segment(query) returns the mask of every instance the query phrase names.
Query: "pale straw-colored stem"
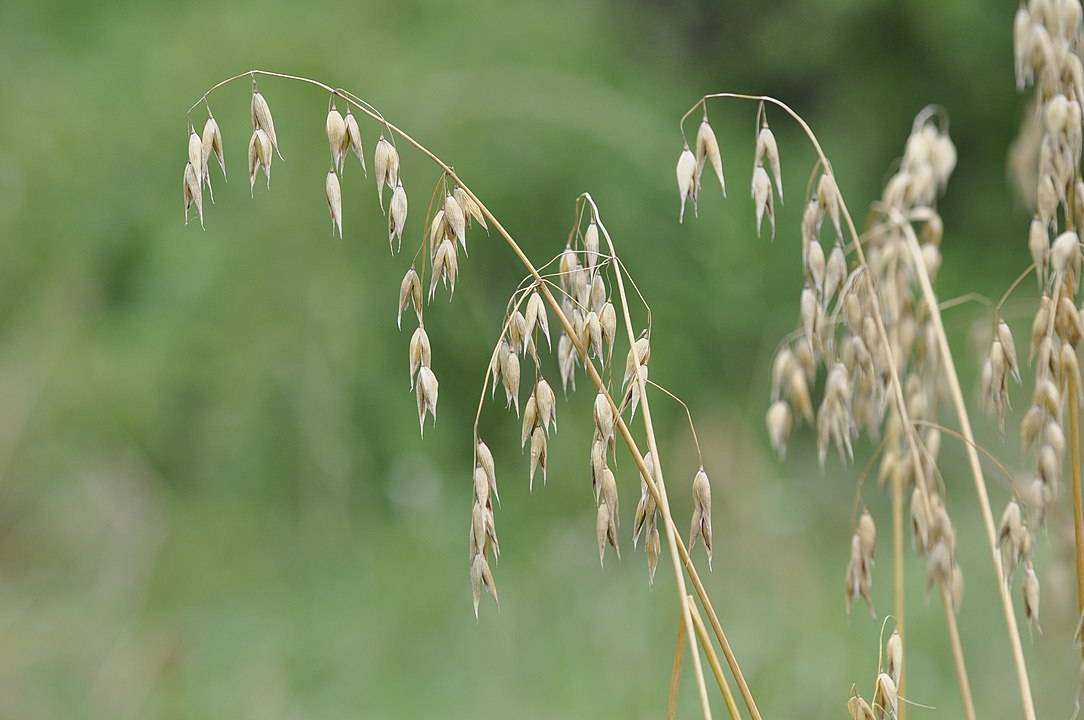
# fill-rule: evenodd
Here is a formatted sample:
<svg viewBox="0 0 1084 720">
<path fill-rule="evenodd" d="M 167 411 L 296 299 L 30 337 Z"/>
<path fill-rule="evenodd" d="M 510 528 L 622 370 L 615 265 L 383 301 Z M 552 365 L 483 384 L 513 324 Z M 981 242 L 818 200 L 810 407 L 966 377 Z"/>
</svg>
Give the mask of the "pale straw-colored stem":
<svg viewBox="0 0 1084 720">
<path fill-rule="evenodd" d="M 683 614 L 679 613 L 676 644 L 670 685 L 667 715 L 667 720 L 676 720 L 678 699 L 681 680 L 681 672 L 684 654 L 684 647 L 686 634 Z"/>
<path fill-rule="evenodd" d="M 948 383 L 951 397 L 965 441 L 965 448 L 974 482 L 992 561 L 995 571 L 995 578 L 1008 634 L 1026 719 L 1035 720 L 1035 713 L 1025 661 L 1012 600 L 1005 578 L 997 536 L 997 530 L 992 513 L 986 485 L 974 438 L 968 413 L 940 312 L 936 310 L 938 303 L 926 267 L 918 240 L 910 223 L 899 219 L 913 258 L 913 263 L 936 334 L 941 358 Z"/>
<path fill-rule="evenodd" d="M 697 637 L 715 677 L 732 720 L 741 720 L 741 716 L 736 704 L 728 682 L 723 672 L 716 653 L 698 610 L 690 595 L 688 600 Z"/>
<path fill-rule="evenodd" d="M 1084 616 L 1084 505 L 1082 505 L 1081 466 L 1078 387 L 1075 376 L 1069 371 L 1068 376 L 1067 401 L 1069 410 L 1070 458 L 1071 466 L 1075 548 L 1075 560 L 1078 596 L 1078 615 Z M 1079 643 L 1082 655 L 1084 658 L 1084 643 Z"/>
<path fill-rule="evenodd" d="M 964 708 L 964 715 L 967 720 L 975 720 L 975 711 L 961 643 L 952 598 L 947 586 L 943 582 L 939 583 L 946 619 L 946 623 L 954 660 L 954 665 L 961 694 L 961 698 Z"/>
<path fill-rule="evenodd" d="M 904 546 L 903 489 L 903 473 L 893 472 L 892 482 L 892 512 L 893 524 L 894 604 L 895 624 L 902 646 L 906 649 L 905 618 Z M 906 650 L 902 655 L 903 661 L 900 670 L 898 691 L 900 696 L 905 696 L 905 688 L 906 676 L 905 667 L 907 656 Z M 905 706 L 901 704 L 899 708 L 899 719 L 903 720 L 906 712 Z"/>
</svg>

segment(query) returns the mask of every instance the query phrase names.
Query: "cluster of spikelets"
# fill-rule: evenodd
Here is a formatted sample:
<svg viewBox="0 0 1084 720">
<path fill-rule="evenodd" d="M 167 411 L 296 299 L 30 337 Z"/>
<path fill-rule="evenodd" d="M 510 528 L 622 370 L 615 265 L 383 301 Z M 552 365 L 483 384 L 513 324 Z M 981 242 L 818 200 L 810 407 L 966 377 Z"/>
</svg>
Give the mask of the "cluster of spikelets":
<svg viewBox="0 0 1084 720">
<path fill-rule="evenodd" d="M 521 446 L 530 449 L 529 488 L 539 470 L 546 480 L 549 435 L 557 430 L 556 394 L 544 374 L 539 349 L 553 350 L 546 299 L 551 289 L 560 293 L 560 310 L 572 331 L 570 336 L 563 321 L 557 344 L 557 363 L 564 393 L 575 390 L 577 369 L 584 355 L 595 360 L 612 374 L 618 315 L 605 276 L 617 258 L 600 250 L 600 224 L 592 201 L 585 230 L 582 222 L 588 203 L 581 197 L 577 204 L 579 217 L 559 258 L 560 272 L 531 278 L 511 298 L 483 386 L 503 386 L 506 406 L 522 418 Z M 466 254 L 468 229 L 476 222 L 489 232 L 484 211 L 474 196 L 445 168 L 434 188 L 424 221 L 421 244 L 400 284 L 396 322 L 401 330 L 404 311 L 413 310 L 418 322 L 409 342 L 410 385 L 416 396 L 420 430 L 424 433 L 426 416 L 436 418 L 439 384 L 432 367 L 432 350 L 424 322 L 424 307 L 442 283 L 453 294 L 458 275 L 460 249 Z M 389 246 L 393 254 L 400 253 L 408 206 L 393 129 L 377 112 L 355 96 L 320 85 L 331 92 L 325 126 L 331 162 L 324 184 L 333 232 L 343 236 L 342 181 L 348 157 L 353 153 L 366 173 L 361 127 L 349 106 L 357 106 L 384 125 L 373 150 L 373 166 L 380 205 L 384 209 L 385 189 L 391 193 L 387 208 Z M 651 355 L 649 326 L 629 350 L 618 403 L 603 391 L 596 398 L 590 460 L 591 480 L 597 509 L 596 522 L 600 562 L 608 544 L 619 554 L 618 531 L 620 513 L 617 480 L 609 464 L 616 447 L 616 426 L 622 413 L 636 414 Z M 490 564 L 500 557 L 492 500 L 498 499 L 494 457 L 479 435 L 476 420 L 471 522 L 469 537 L 470 578 L 476 615 L 483 591 L 498 597 Z M 221 132 L 207 105 L 208 117 L 202 137 L 190 132 L 189 158 L 184 177 L 185 216 L 193 205 L 203 221 L 202 186 L 211 187 L 208 166 L 211 155 L 217 157 L 225 175 Z M 261 169 L 269 184 L 272 157 L 280 147 L 269 105 L 252 76 L 251 117 L 253 129 L 248 152 L 250 191 Z M 633 546 L 644 533 L 651 580 L 661 551 L 658 508 L 645 480 L 641 477 L 641 496 L 633 522 Z M 711 560 L 711 495 L 709 479 L 701 466 L 692 483 L 693 507 L 689 547 L 702 540 Z M 521 413 L 521 361 L 534 367 L 534 381 Z M 336 98 L 348 102 L 345 116 L 338 110 Z M 652 474 L 654 461 L 650 453 L 644 458 Z M 722 181 L 720 160 L 715 165 Z"/>
<path fill-rule="evenodd" d="M 883 661 L 879 661 L 878 673 L 875 681 L 871 704 L 854 689 L 847 703 L 848 714 L 851 720 L 893 720 L 898 716 L 900 699 L 899 691 L 903 661 L 903 643 L 898 631 L 894 630 L 885 645 Z"/>
<path fill-rule="evenodd" d="M 1066 440 L 1063 415 L 1069 403 L 1080 404 L 1081 381 L 1076 349 L 1084 331 L 1084 311 L 1076 306 L 1081 266 L 1080 239 L 1076 229 L 1084 222 L 1084 182 L 1078 180 L 1084 133 L 1081 104 L 1084 99 L 1084 67 L 1078 54 L 1082 16 L 1080 0 L 1035 0 L 1018 8 L 1013 26 L 1015 72 L 1018 89 L 1036 86 L 1034 113 L 1040 118 L 1041 136 L 1038 149 L 1038 178 L 1035 190 L 1035 214 L 1030 224 L 1027 242 L 1041 294 L 1032 323 L 1028 347 L 1028 363 L 1033 369 L 1033 399 L 1019 426 L 1024 451 L 1035 451 L 1035 472 L 1014 488 L 1014 494 L 1002 514 L 998 537 L 1006 582 L 1011 582 L 1017 567 L 1024 567 L 1022 590 L 1025 613 L 1033 625 L 1038 624 L 1039 586 L 1031 554 L 1033 528 L 1043 524 L 1047 508 L 1058 498 Z M 1001 317 L 999 303 L 989 353 L 982 365 L 982 395 L 1002 425 L 1009 406 L 1009 381 L 1022 382 L 1022 370 L 1011 328 Z"/>
</svg>

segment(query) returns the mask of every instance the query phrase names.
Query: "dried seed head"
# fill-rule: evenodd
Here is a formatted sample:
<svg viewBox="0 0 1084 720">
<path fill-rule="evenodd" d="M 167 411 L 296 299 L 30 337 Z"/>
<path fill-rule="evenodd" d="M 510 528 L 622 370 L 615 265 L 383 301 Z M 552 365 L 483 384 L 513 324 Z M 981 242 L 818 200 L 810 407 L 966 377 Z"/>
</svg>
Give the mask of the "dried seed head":
<svg viewBox="0 0 1084 720">
<path fill-rule="evenodd" d="M 459 204 L 466 216 L 469 223 L 472 220 L 479 223 L 482 227 L 488 231 L 488 226 L 481 208 L 475 200 L 466 192 L 464 188 L 457 186 L 453 191 L 453 196 Z"/>
<path fill-rule="evenodd" d="M 473 494 L 476 505 L 483 508 L 490 506 L 490 500 L 489 498 L 490 488 L 488 476 L 484 468 L 476 464 L 473 474 Z M 484 532 L 478 535 L 479 538 L 484 537 Z"/>
<path fill-rule="evenodd" d="M 539 425 L 545 428 L 551 427 L 556 432 L 557 420 L 556 422 L 555 394 L 545 378 L 540 377 L 535 387 L 534 396 L 537 402 L 538 418 Z"/>
<path fill-rule="evenodd" d="M 725 199 L 726 191 L 721 154 L 717 139 L 706 117 L 705 116 L 698 129 L 696 143 L 697 185 L 699 186 L 706 161 L 710 163 L 719 181 Z"/>
<path fill-rule="evenodd" d="M 822 212 L 827 212 L 833 223 L 837 237 L 837 241 L 842 242 L 842 232 L 840 218 L 840 193 L 833 174 L 825 171 L 821 176 L 818 182 L 816 194 L 817 205 Z"/>
<path fill-rule="evenodd" d="M 268 103 L 261 93 L 254 91 L 252 96 L 251 109 L 251 117 L 254 130 L 262 130 L 266 135 L 270 144 L 279 155 L 280 159 L 282 158 L 277 139 L 272 116 Z"/>
<path fill-rule="evenodd" d="M 366 165 L 364 157 L 364 150 L 362 137 L 360 127 L 355 117 L 349 109 L 344 121 L 346 133 L 346 146 L 354 153 L 361 165 L 362 171 L 366 173 Z M 344 167 L 344 163 L 340 168 Z"/>
<path fill-rule="evenodd" d="M 910 505 L 913 545 L 916 551 L 921 554 L 925 554 L 929 548 L 930 530 L 930 511 L 925 496 L 917 484 L 913 490 Z"/>
<path fill-rule="evenodd" d="M 759 238 L 763 217 L 767 216 L 771 224 L 772 230 L 772 239 L 774 239 L 775 231 L 774 202 L 769 177 L 763 166 L 757 165 L 754 170 L 751 188 L 751 193 L 755 206 L 757 233 Z"/>
<path fill-rule="evenodd" d="M 765 124 L 761 129 L 757 137 L 755 161 L 758 166 L 766 164 L 771 170 L 781 202 L 783 202 L 783 193 L 779 154 L 775 138 L 769 127 Z"/>
<path fill-rule="evenodd" d="M 345 120 L 333 103 L 326 117 L 326 132 L 333 165 L 336 170 L 341 171 L 347 150 L 349 146 L 349 139 Z"/>
<path fill-rule="evenodd" d="M 533 393 L 529 396 L 524 408 L 522 420 L 521 448 L 525 446 L 527 441 L 532 435 L 536 427 L 540 425 L 538 418 L 538 406 L 536 398 Z"/>
<path fill-rule="evenodd" d="M 861 541 L 858 533 L 853 533 L 851 541 L 851 552 L 845 576 L 845 603 L 847 612 L 849 613 L 856 599 L 862 597 L 871 613 L 873 613 L 871 591 L 872 587 L 871 562 L 862 554 Z"/>
<path fill-rule="evenodd" d="M 191 206 L 195 204 L 202 228 L 203 222 L 202 187 L 196 171 L 191 162 L 187 162 L 183 177 L 183 194 L 185 214 L 185 222 L 188 223 L 188 212 Z"/>
<path fill-rule="evenodd" d="M 495 471 L 495 465 L 492 453 L 484 441 L 478 440 L 476 447 L 476 461 L 478 465 L 484 472 L 486 476 L 489 488 L 493 496 L 499 500 Z"/>
<path fill-rule="evenodd" d="M 1040 585 L 1037 576 L 1030 562 L 1025 568 L 1025 573 L 1022 590 L 1025 614 L 1032 628 L 1040 629 L 1039 624 L 1040 590 Z"/>
<path fill-rule="evenodd" d="M 627 356 L 626 367 L 622 385 L 623 388 L 628 387 L 631 381 L 635 380 L 637 373 L 637 367 L 646 368 L 650 359 L 651 348 L 649 340 L 645 333 L 631 347 Z M 639 360 L 638 366 L 637 359 Z"/>
<path fill-rule="evenodd" d="M 817 292 L 818 296 L 822 295 L 824 285 L 826 261 L 823 249 L 819 242 L 814 242 L 810 244 L 805 257 L 805 268 L 807 280 Z"/>
<path fill-rule="evenodd" d="M 789 405 L 785 401 L 777 400 L 770 407 L 767 413 L 766 421 L 770 442 L 772 447 L 781 459 L 785 457 L 787 445 L 792 424 L 792 418 Z"/>
<path fill-rule="evenodd" d="M 333 235 L 337 229 L 340 238 L 342 238 L 342 202 L 340 185 L 338 177 L 333 169 L 327 173 L 325 184 L 326 197 L 329 208 L 333 232 Z"/>
<path fill-rule="evenodd" d="M 702 538 L 708 558 L 709 570 L 711 566 L 712 550 L 711 503 L 711 491 L 709 479 L 704 470 L 700 468 L 694 477 L 692 485 L 693 505 L 692 523 L 690 531 L 689 550 L 695 548 L 697 540 Z"/>
<path fill-rule="evenodd" d="M 614 444 L 614 416 L 612 407 L 609 399 L 605 393 L 599 392 L 595 399 L 594 408 L 594 417 L 596 430 L 600 438 L 608 444 Z"/>
<path fill-rule="evenodd" d="M 599 502 L 607 505 L 610 509 L 612 514 L 615 527 L 619 524 L 619 499 L 615 476 L 609 468 L 604 466 L 599 474 L 601 479 L 600 482 Z"/>
<path fill-rule="evenodd" d="M 466 216 L 462 207 L 453 195 L 449 193 L 446 195 L 444 205 L 444 219 L 447 224 L 449 229 L 454 237 L 466 251 L 466 240 L 465 236 L 466 228 Z"/>
<path fill-rule="evenodd" d="M 250 193 L 254 188 L 254 183 L 257 174 L 262 167 L 265 174 L 269 188 L 272 157 L 272 142 L 268 134 L 263 129 L 257 128 L 250 139 L 248 150 L 248 163 L 250 182 Z"/>
<path fill-rule="evenodd" d="M 591 220 L 583 236 L 584 251 L 587 268 L 593 273 L 597 266 L 599 255 L 599 235 L 597 223 Z"/>
<path fill-rule="evenodd" d="M 421 434 L 424 435 L 424 420 L 426 412 L 431 414 L 435 424 L 438 395 L 438 382 L 436 376 L 427 365 L 422 365 L 418 371 L 416 391 Z"/>
<path fill-rule="evenodd" d="M 519 401 L 520 367 L 518 355 L 509 347 L 505 346 L 507 351 L 503 353 L 501 360 L 501 376 L 506 394 L 506 407 L 511 407 L 514 401 L 517 417 L 520 410 Z"/>
<path fill-rule="evenodd" d="M 408 202 L 407 195 L 401 181 L 395 186 L 390 203 L 389 222 L 389 247 L 391 250 L 393 239 L 399 241 L 394 253 L 401 251 L 402 236 L 408 212 Z"/>
<path fill-rule="evenodd" d="M 431 363 L 431 348 L 429 339 L 423 325 L 419 326 L 412 335 L 409 345 L 409 359 L 411 383 L 411 387 L 413 390 L 415 377 L 420 367 L 428 367 Z"/>
<path fill-rule="evenodd" d="M 546 481 L 547 459 L 547 441 L 545 432 L 540 426 L 536 426 L 531 436 L 530 459 L 530 488 L 533 492 L 533 480 L 537 469 L 541 467 L 544 485 Z"/>
<path fill-rule="evenodd" d="M 648 562 L 649 576 L 649 584 L 653 585 L 653 579 L 657 568 L 658 562 L 661 552 L 661 541 L 655 518 L 652 514 L 648 520 L 645 535 L 645 549 Z"/>
<path fill-rule="evenodd" d="M 1015 381 L 1020 384 L 1021 380 L 1014 339 L 1011 331 L 1009 327 L 1004 321 L 1000 321 L 997 330 L 998 338 L 1003 349 L 1006 366 Z"/>
<path fill-rule="evenodd" d="M 898 687 L 903 664 L 903 644 L 898 629 L 895 629 L 889 639 L 886 646 L 887 664 L 887 672 L 896 686 Z"/>
<path fill-rule="evenodd" d="M 408 305 L 412 306 L 420 324 L 422 317 L 422 290 L 420 277 L 412 265 L 404 276 L 400 288 L 397 317 L 397 326 L 401 331 L 401 313 Z"/>
<path fill-rule="evenodd" d="M 679 213 L 679 223 L 683 222 L 687 200 L 691 197 L 695 213 L 697 200 L 697 184 L 696 180 L 697 168 L 696 158 L 686 145 L 679 157 L 676 168 L 676 175 L 680 201 L 681 205 Z"/>
<path fill-rule="evenodd" d="M 826 304 L 830 301 L 833 296 L 843 290 L 847 275 L 847 267 L 845 254 L 842 245 L 837 243 L 830 254 L 828 260 L 823 291 Z"/>
<path fill-rule="evenodd" d="M 598 315 L 593 311 L 589 311 L 586 316 L 584 325 L 585 333 L 583 340 L 583 344 L 591 349 L 600 362 L 604 360 L 603 349 L 603 343 L 601 323 Z"/>
<path fill-rule="evenodd" d="M 471 568 L 471 580 L 474 610 L 477 620 L 481 593 L 483 588 L 491 594 L 499 608 L 499 602 L 493 576 L 487 561 L 483 554 L 478 554 L 473 557 Z"/>
<path fill-rule="evenodd" d="M 864 510 L 859 520 L 857 532 L 860 542 L 860 550 L 863 557 L 871 560 L 874 558 L 875 550 L 876 531 L 874 522 L 868 510 Z"/>
<path fill-rule="evenodd" d="M 852 695 L 848 701 L 848 713 L 851 720 L 877 720 L 876 716 L 866 700 L 857 695 Z"/>
<path fill-rule="evenodd" d="M 613 547 L 619 559 L 620 557 L 620 551 L 617 543 L 616 526 L 614 520 L 615 514 L 604 501 L 598 507 L 596 519 L 596 535 L 599 553 L 600 565 L 604 565 L 604 557 L 606 545 L 608 544 Z"/>
<path fill-rule="evenodd" d="M 1010 580 L 1022 555 L 1023 545 L 1028 534 L 1023 522 L 1022 513 L 1019 505 L 1014 498 L 1007 505 L 1003 513 L 999 529 L 999 546 L 1006 583 Z"/>
<path fill-rule="evenodd" d="M 1070 271 L 1075 271 L 1080 262 L 1079 239 L 1075 231 L 1068 231 L 1059 235 L 1054 241 L 1051 254 L 1051 265 L 1053 270 L 1061 276 Z"/>
<path fill-rule="evenodd" d="M 382 134 L 377 142 L 374 152 L 374 168 L 381 209 L 383 209 L 383 191 L 384 185 L 394 190 L 399 180 L 399 158 L 397 150 Z"/>
<path fill-rule="evenodd" d="M 201 142 L 202 150 L 203 167 L 205 175 L 209 173 L 209 167 L 208 163 L 212 153 L 218 161 L 224 178 L 226 174 L 222 136 L 221 131 L 214 117 L 209 116 L 204 126 Z"/>
<path fill-rule="evenodd" d="M 1041 288 L 1045 279 L 1047 262 L 1050 254 L 1050 242 L 1047 227 L 1040 218 L 1036 217 L 1030 223 L 1028 238 L 1028 245 L 1030 253 L 1036 268 L 1036 275 Z"/>
<path fill-rule="evenodd" d="M 611 302 L 607 300 L 598 314 L 603 340 L 608 349 L 607 351 L 608 357 L 612 357 L 613 345 L 616 335 L 616 330 L 617 322 L 615 308 Z"/>
<path fill-rule="evenodd" d="M 898 705 L 898 694 L 897 685 L 887 673 L 882 672 L 878 675 L 873 702 L 873 707 L 878 708 L 883 717 L 894 719 L 897 717 Z"/>
<path fill-rule="evenodd" d="M 526 324 L 525 335 L 528 341 L 532 339 L 536 328 L 540 330 L 547 340 L 547 345 L 552 348 L 548 324 L 548 319 L 544 302 L 537 290 L 532 292 L 527 302 L 525 317 Z"/>
<path fill-rule="evenodd" d="M 575 392 L 575 371 L 578 357 L 577 352 L 572 342 L 568 336 L 562 332 L 558 345 L 558 355 L 559 369 L 561 377 L 563 390 L 567 396 L 569 385 Z"/>
</svg>

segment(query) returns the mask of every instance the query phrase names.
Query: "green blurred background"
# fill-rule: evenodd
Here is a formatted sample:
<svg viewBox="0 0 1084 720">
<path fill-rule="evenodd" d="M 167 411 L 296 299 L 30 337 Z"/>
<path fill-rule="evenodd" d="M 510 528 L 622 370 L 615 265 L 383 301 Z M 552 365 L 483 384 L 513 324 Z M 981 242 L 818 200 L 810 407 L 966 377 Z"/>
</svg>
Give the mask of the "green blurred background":
<svg viewBox="0 0 1084 720">
<path fill-rule="evenodd" d="M 454 303 L 434 302 L 427 323 L 441 387 L 439 421 L 421 442 L 407 376 L 406 339 L 394 326 L 396 291 L 409 257 L 389 257 L 372 183 L 350 165 L 344 182 L 346 240 L 330 237 L 324 196 L 326 96 L 311 87 L 264 79 L 286 162 L 275 161 L 272 187 L 245 194 L 248 88 L 243 80 L 211 97 L 225 140 L 230 183 L 218 180 L 205 231 L 183 224 L 180 181 L 186 146 L 186 107 L 214 82 L 252 67 L 308 75 L 357 92 L 451 163 L 537 260 L 563 248 L 576 194 L 589 189 L 655 313 L 652 377 L 688 399 L 698 423 L 715 494 L 716 569 L 704 577 L 765 717 L 842 717 L 852 683 L 871 694 L 881 620 L 843 612 L 842 591 L 854 481 L 871 448 L 863 444 L 857 466 L 816 471 L 810 431 L 797 431 L 786 463 L 773 460 L 763 430 L 771 349 L 797 322 L 799 202 L 780 207 L 778 239 L 756 238 L 748 193 L 755 106 L 712 105 L 732 193 L 724 202 L 707 183 L 699 219 L 679 227 L 673 168 L 681 144 L 676 119 L 705 91 L 774 93 L 803 113 L 820 135 L 852 208 L 874 200 L 919 108 L 931 102 L 947 106 L 961 160 L 942 205 L 946 232 L 940 294 L 999 293 L 1026 263 L 1026 211 L 1008 189 L 1005 156 L 1025 109 L 1013 86 L 1010 31 L 1014 3 L 876 0 L 816 2 L 493 2 L 489 1 L 92 3 L 9 0 L 0 7 L 0 573 L 0 718 L 661 717 L 665 708 L 677 615 L 672 572 L 665 559 L 650 590 L 644 560 L 626 537 L 639 488 L 626 457 L 617 466 L 624 513 L 623 559 L 598 569 L 587 469 L 591 392 L 559 403 L 560 433 L 551 443 L 550 484 L 529 496 L 517 425 L 498 403 L 487 403 L 481 426 L 496 456 L 503 503 L 496 513 L 504 554 L 495 570 L 502 609 L 484 598 L 480 623 L 471 612 L 466 549 L 470 499 L 471 417 L 503 307 L 523 272 L 500 241 L 474 232 Z M 958 446 L 946 438 L 943 462 L 968 585 L 960 625 L 980 715 L 1017 717 L 1019 704 L 972 487 Z M 1065 506 L 1040 536 L 1044 634 L 1024 639 L 1041 716 L 1069 716 L 1076 687 L 1075 614 Z M 923 562 L 908 553 L 909 686 L 913 717 L 959 717 L 960 709 L 938 598 L 925 599 Z M 654 404 L 678 526 L 686 527 L 695 454 L 680 410 L 660 399 Z M 778 113 L 771 113 L 791 197 L 797 198 L 813 162 L 807 144 Z M 867 497 L 882 533 L 874 599 L 881 614 L 892 606 L 888 500 L 874 489 Z M 435 172 L 420 156 L 405 154 L 402 174 L 412 200 L 407 245 L 413 247 Z M 966 304 L 946 315 L 969 384 L 978 361 L 967 334 L 982 310 Z M 979 421 L 981 436 L 1011 468 L 1024 468 L 1012 428 L 1003 439 L 989 420 Z M 990 472 L 996 513 L 1007 497 L 1005 480 Z M 697 712 L 687 674 L 681 712 Z M 1022 289 L 1021 334 L 1034 289 Z M 370 155 L 377 130 L 363 124 Z"/>
</svg>

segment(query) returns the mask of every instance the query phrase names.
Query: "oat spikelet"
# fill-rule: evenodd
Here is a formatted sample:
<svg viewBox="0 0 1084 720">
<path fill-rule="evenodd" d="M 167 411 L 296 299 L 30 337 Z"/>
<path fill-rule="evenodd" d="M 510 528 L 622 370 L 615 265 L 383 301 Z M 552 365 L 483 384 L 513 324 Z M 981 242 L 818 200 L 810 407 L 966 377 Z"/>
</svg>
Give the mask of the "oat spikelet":
<svg viewBox="0 0 1084 720">
<path fill-rule="evenodd" d="M 617 540 L 614 514 L 609 507 L 606 502 L 601 502 L 598 508 L 596 518 L 596 536 L 599 553 L 600 565 L 604 567 L 604 556 L 607 543 L 613 547 L 619 560 L 620 554 Z"/>
<path fill-rule="evenodd" d="M 697 176 L 696 181 L 699 187 L 706 160 L 710 163 L 719 181 L 724 199 L 726 195 L 726 189 L 721 154 L 717 139 L 706 117 L 705 116 L 698 129 L 696 143 Z"/>
<path fill-rule="evenodd" d="M 775 229 L 774 202 L 769 177 L 763 166 L 757 165 L 754 170 L 751 188 L 751 193 L 755 206 L 757 233 L 759 237 L 763 219 L 766 214 L 771 224 L 772 232 L 771 236 L 774 240 Z"/>
<path fill-rule="evenodd" d="M 248 148 L 248 165 L 250 181 L 250 193 L 254 192 L 254 185 L 257 174 L 262 168 L 265 174 L 269 188 L 272 158 L 272 143 L 267 133 L 262 129 L 257 128 L 253 133 Z"/>
<path fill-rule="evenodd" d="M 696 474 L 692 484 L 693 508 L 692 523 L 690 533 L 689 548 L 690 552 L 696 545 L 698 539 L 702 539 L 704 544 L 708 559 L 709 569 L 711 569 L 712 551 L 711 500 L 711 492 L 709 479 L 703 468 L 700 468 Z"/>
<path fill-rule="evenodd" d="M 695 156 L 686 145 L 679 157 L 676 168 L 676 176 L 679 193 L 680 203 L 679 222 L 683 222 L 687 200 L 691 197 L 695 213 L 697 200 L 696 189 L 697 184 L 696 180 L 697 164 Z"/>
<path fill-rule="evenodd" d="M 446 195 L 444 205 L 444 219 L 455 240 L 466 250 L 466 216 L 463 209 L 460 204 L 451 193 Z"/>
<path fill-rule="evenodd" d="M 494 458 L 486 443 L 479 439 L 476 446 L 476 461 L 479 467 L 485 472 L 490 490 L 499 503 Z"/>
<path fill-rule="evenodd" d="M 326 132 L 333 165 L 336 170 L 341 172 L 349 142 L 345 120 L 333 103 L 326 117 Z"/>
<path fill-rule="evenodd" d="M 205 124 L 201 140 L 204 172 L 208 174 L 208 162 L 212 154 L 217 158 L 223 177 L 226 178 L 226 170 L 224 158 L 223 142 L 221 131 L 214 117 L 210 115 Z"/>
<path fill-rule="evenodd" d="M 484 589 L 493 596 L 495 603 L 500 606 L 494 579 L 488 563 L 483 554 L 479 553 L 473 558 L 470 571 L 474 611 L 477 620 L 482 589 Z"/>
<path fill-rule="evenodd" d="M 380 206 L 383 211 L 383 188 L 387 186 L 393 190 L 398 183 L 399 175 L 399 158 L 396 148 L 382 134 L 378 140 L 374 152 L 374 171 L 377 187 Z"/>
<path fill-rule="evenodd" d="M 346 132 L 346 144 L 350 151 L 354 153 L 361 165 L 363 173 L 367 173 L 366 162 L 365 164 L 363 141 L 360 127 L 354 115 L 348 107 L 348 111 L 344 121 Z M 341 166 L 340 171 L 344 170 L 345 162 Z"/>
<path fill-rule="evenodd" d="M 420 324 L 422 315 L 422 290 L 420 277 L 412 265 L 405 275 L 401 283 L 397 316 L 397 326 L 401 331 L 401 318 L 402 312 L 408 305 L 412 306 Z"/>
<path fill-rule="evenodd" d="M 435 424 L 438 395 L 438 382 L 436 377 L 429 367 L 423 365 L 418 372 L 416 388 L 419 418 L 421 434 L 424 435 L 424 420 L 427 413 L 432 415 Z"/>
<path fill-rule="evenodd" d="M 195 205 L 200 221 L 201 227 L 203 227 L 203 219 L 202 188 L 196 171 L 191 162 L 186 164 L 183 177 L 183 191 L 185 214 L 185 222 L 188 223 L 188 213 L 191 206 Z"/>
<path fill-rule="evenodd" d="M 887 664 L 887 672 L 897 687 L 898 687 L 903 664 L 903 644 L 898 629 L 895 629 L 889 639 L 886 646 Z"/>
<path fill-rule="evenodd" d="M 766 164 L 771 171 L 781 203 L 783 203 L 783 192 L 779 153 L 774 135 L 766 123 L 761 129 L 757 137 L 755 157 L 757 165 L 762 166 Z"/>
<path fill-rule="evenodd" d="M 333 169 L 327 173 L 325 187 L 327 200 L 330 212 L 333 234 L 337 230 L 340 238 L 342 238 L 342 204 L 340 183 L 338 177 Z"/>
<path fill-rule="evenodd" d="M 259 92 L 254 90 L 252 97 L 251 108 L 251 117 L 254 130 L 262 130 L 266 135 L 275 152 L 279 155 L 280 159 L 284 159 L 281 154 L 278 143 L 273 120 L 269 106 L 263 95 Z"/>
<path fill-rule="evenodd" d="M 398 240 L 398 245 L 392 250 L 393 254 L 401 252 L 402 237 L 408 210 L 408 202 L 406 193 L 400 180 L 396 185 L 391 198 L 389 216 L 389 249 L 392 249 L 393 241 Z"/>
</svg>

